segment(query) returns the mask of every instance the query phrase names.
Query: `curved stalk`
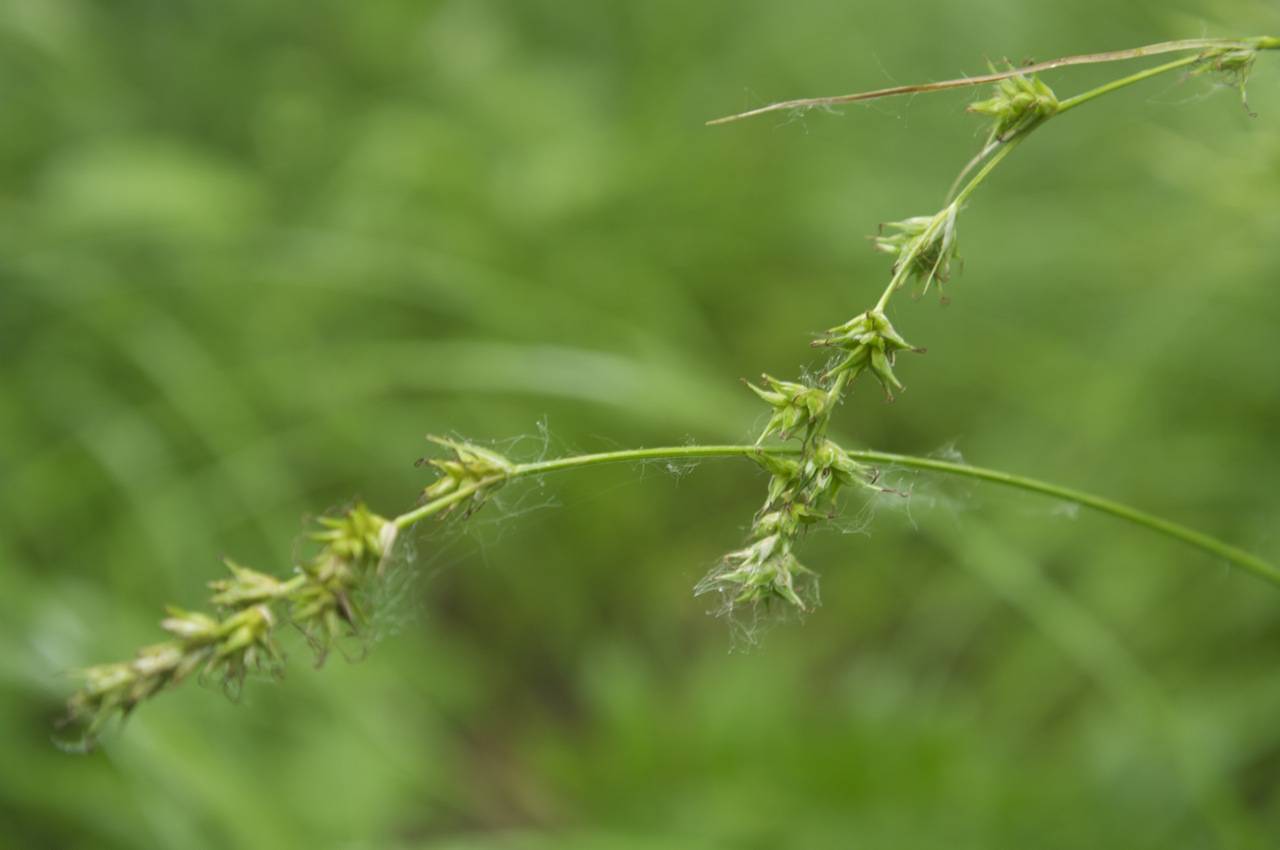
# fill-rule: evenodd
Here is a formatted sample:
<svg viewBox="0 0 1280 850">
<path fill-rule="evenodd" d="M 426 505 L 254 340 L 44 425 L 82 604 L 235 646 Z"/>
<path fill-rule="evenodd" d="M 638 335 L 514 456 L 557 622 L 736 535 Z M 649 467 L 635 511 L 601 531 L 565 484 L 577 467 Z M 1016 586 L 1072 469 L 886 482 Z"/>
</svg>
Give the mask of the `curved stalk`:
<svg viewBox="0 0 1280 850">
<path fill-rule="evenodd" d="M 1021 475 L 930 458 L 866 450 L 846 450 L 846 454 L 854 460 L 875 465 L 891 465 L 977 480 L 1054 498 L 1108 515 L 1188 545 L 1235 565 L 1272 584 L 1280 586 L 1280 569 L 1258 556 L 1204 533 L 1111 499 Z M 606 464 L 659 460 L 675 460 L 732 457 L 750 458 L 762 454 L 785 456 L 802 454 L 800 446 L 710 445 L 687 445 L 625 450 L 572 456 L 530 463 L 514 465 L 510 471 L 469 484 L 391 520 L 401 530 L 464 501 L 478 491 L 515 479 Z"/>
</svg>

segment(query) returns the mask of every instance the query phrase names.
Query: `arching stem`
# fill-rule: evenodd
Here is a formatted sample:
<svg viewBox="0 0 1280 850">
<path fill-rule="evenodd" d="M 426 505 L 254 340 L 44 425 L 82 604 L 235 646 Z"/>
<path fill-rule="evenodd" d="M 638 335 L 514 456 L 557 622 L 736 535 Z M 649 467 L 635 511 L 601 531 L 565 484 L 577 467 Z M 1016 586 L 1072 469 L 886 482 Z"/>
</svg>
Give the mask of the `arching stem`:
<svg viewBox="0 0 1280 850">
<path fill-rule="evenodd" d="M 1255 555 L 1202 532 L 1104 497 L 1020 475 L 936 459 L 866 450 L 847 450 L 846 454 L 854 460 L 874 465 L 895 466 L 972 479 L 1046 496 L 1094 510 L 1186 544 L 1235 565 L 1276 586 L 1280 586 L 1280 568 Z M 798 446 L 704 445 L 683 445 L 586 454 L 516 465 L 507 473 L 474 482 L 398 516 L 393 521 L 400 530 L 467 500 L 479 491 L 516 479 L 607 464 L 642 462 L 652 460 L 679 460 L 728 457 L 751 458 L 760 454 L 797 455 L 802 451 Z"/>
</svg>

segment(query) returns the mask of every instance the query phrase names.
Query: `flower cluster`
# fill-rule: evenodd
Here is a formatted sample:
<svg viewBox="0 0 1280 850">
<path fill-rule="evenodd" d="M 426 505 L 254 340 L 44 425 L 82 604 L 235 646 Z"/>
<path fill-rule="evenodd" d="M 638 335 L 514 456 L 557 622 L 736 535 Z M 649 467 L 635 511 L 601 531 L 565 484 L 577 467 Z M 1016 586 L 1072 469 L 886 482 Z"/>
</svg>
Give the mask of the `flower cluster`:
<svg viewBox="0 0 1280 850">
<path fill-rule="evenodd" d="M 990 99 L 970 103 L 966 111 L 987 116 L 994 120 L 989 143 L 1004 143 L 1029 132 L 1058 111 L 1060 104 L 1052 89 L 1037 77 L 1019 74 L 999 81 L 995 84 L 995 93 Z M 998 70 L 992 65 L 991 69 L 994 74 Z"/>
<path fill-rule="evenodd" d="M 805 528 L 831 518 L 836 508 L 836 498 L 842 488 L 852 485 L 875 486 L 875 471 L 853 460 L 832 441 L 823 439 L 808 445 L 802 455 L 793 458 L 760 452 L 755 459 L 771 475 L 766 503 L 753 520 L 750 540 L 745 547 L 727 554 L 695 589 L 696 593 L 716 592 L 722 596 L 724 612 L 731 612 L 740 607 L 767 608 L 777 601 L 805 613 L 818 604 L 818 575 L 798 561 L 793 550 Z"/>
<path fill-rule="evenodd" d="M 766 390 L 747 381 L 747 386 L 775 410 L 757 441 L 757 445 L 775 433 L 783 439 L 789 439 L 797 429 L 803 429 L 803 438 L 806 443 L 819 434 L 828 420 L 831 407 L 838 399 L 838 393 L 832 388 L 824 388 L 796 382 L 781 381 L 764 373 L 762 377 Z"/>
<path fill-rule="evenodd" d="M 744 548 L 725 555 L 719 568 L 703 579 L 695 589 L 696 594 L 712 591 L 722 593 L 726 609 L 731 610 L 739 606 L 767 606 L 775 600 L 785 602 L 800 611 L 808 611 L 818 605 L 818 575 L 798 562 L 792 551 L 793 540 L 776 533 L 760 537 Z"/>
<path fill-rule="evenodd" d="M 247 675 L 257 671 L 279 676 L 284 658 L 273 637 L 283 615 L 304 633 L 322 661 L 334 639 L 359 632 L 362 620 L 351 599 L 375 575 L 395 540 L 395 525 L 357 505 L 341 516 L 321 519 L 322 530 L 311 536 L 322 545 L 318 555 L 296 568 L 295 575 L 286 581 L 227 560 L 229 576 L 209 583 L 217 615 L 171 607 L 160 624 L 172 640 L 142 648 L 132 660 L 95 666 L 82 671 L 83 687 L 69 699 L 64 723 L 74 725 L 82 735 L 81 746 L 90 747 L 112 717 L 125 717 L 141 702 L 199 672 L 218 678 L 229 693 L 236 693 Z"/>
<path fill-rule="evenodd" d="M 908 277 L 914 278 L 923 295 L 935 281 L 940 285 L 950 280 L 952 262 L 958 260 L 956 253 L 957 247 L 956 221 L 959 210 L 958 203 L 952 203 L 933 216 L 917 216 L 881 225 L 880 232 L 871 238 L 876 249 L 896 257 L 893 268 L 893 287 L 901 286 Z"/>
<path fill-rule="evenodd" d="M 420 458 L 416 465 L 429 465 L 438 470 L 440 477 L 423 491 L 423 499 L 433 500 L 455 492 L 466 492 L 471 505 L 467 511 L 468 515 L 481 507 L 490 492 L 503 484 L 513 471 L 514 465 L 507 459 L 494 451 L 469 443 L 436 436 L 428 435 L 427 439 L 451 451 L 453 456 L 449 458 Z"/>
<path fill-rule="evenodd" d="M 312 534 L 312 540 L 324 545 L 319 554 L 299 567 L 299 574 L 306 579 L 297 590 L 289 596 L 291 621 L 302 631 L 316 652 L 318 661 L 322 661 L 335 641 L 345 636 L 360 634 L 366 617 L 357 604 L 357 596 L 381 571 L 395 538 L 396 525 L 368 511 L 363 505 L 358 505 L 340 517 L 322 517 L 319 521 L 324 529 Z"/>
<path fill-rule="evenodd" d="M 864 371 L 869 370 L 881 384 L 888 398 L 892 400 L 892 389 L 902 390 L 903 386 L 892 370 L 898 351 L 921 353 L 925 350 L 912 346 L 895 330 L 883 311 L 874 309 L 858 315 L 845 323 L 829 330 L 826 335 L 813 341 L 812 345 L 838 348 L 847 353 L 828 370 L 824 377 L 844 376 L 844 382 L 848 383 Z"/>
</svg>

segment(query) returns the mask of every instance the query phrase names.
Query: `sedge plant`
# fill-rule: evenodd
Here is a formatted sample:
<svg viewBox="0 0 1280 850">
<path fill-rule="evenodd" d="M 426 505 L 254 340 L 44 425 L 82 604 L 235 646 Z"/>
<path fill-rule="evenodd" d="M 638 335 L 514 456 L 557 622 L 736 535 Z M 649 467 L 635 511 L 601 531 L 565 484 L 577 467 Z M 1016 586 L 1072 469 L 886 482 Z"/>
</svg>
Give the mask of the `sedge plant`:
<svg viewBox="0 0 1280 850">
<path fill-rule="evenodd" d="M 734 457 L 760 465 L 768 475 L 766 493 L 743 544 L 729 551 L 694 589 L 717 598 L 716 612 L 729 615 L 808 612 L 818 605 L 818 574 L 800 561 L 799 551 L 808 530 L 837 516 L 845 500 L 883 490 L 881 470 L 898 467 L 967 478 L 1035 493 L 1089 508 L 1186 544 L 1280 587 L 1280 567 L 1214 537 L 1103 497 L 1022 476 L 944 460 L 848 448 L 828 436 L 834 413 L 854 390 L 874 382 L 889 401 L 904 385 L 896 372 L 898 356 L 924 353 L 895 327 L 888 312 L 895 296 L 909 287 L 920 293 L 944 286 L 958 265 L 958 221 L 971 197 L 1007 156 L 1042 127 L 1078 107 L 1151 78 L 1179 71 L 1189 75 L 1212 75 L 1239 91 L 1246 110 L 1245 83 L 1260 52 L 1280 49 L 1278 37 L 1242 39 L 1194 39 L 992 70 L 989 74 L 838 96 L 785 101 L 707 122 L 718 125 L 778 111 L 796 111 L 895 96 L 990 85 L 988 96 L 970 103 L 967 109 L 990 123 L 983 145 L 961 172 L 938 211 L 884 224 L 872 242 L 892 260 L 887 283 L 874 303 L 810 341 L 826 357 L 821 366 L 792 381 L 767 375 L 746 385 L 770 410 L 757 442 L 743 445 L 687 445 L 630 449 L 521 463 L 467 441 L 430 436 L 439 452 L 419 462 L 435 474 L 416 507 L 395 516 L 381 516 L 361 503 L 319 521 L 311 536 L 313 552 L 281 577 L 227 560 L 227 575 L 211 582 L 210 612 L 170 608 L 160 624 L 168 640 L 142 648 L 133 658 L 81 670 L 82 687 L 69 698 L 66 718 L 80 747 L 91 747 L 109 722 L 129 715 L 140 703 L 192 677 L 213 678 L 234 693 L 251 672 L 281 673 L 283 660 L 277 637 L 285 625 L 300 631 L 321 663 L 341 641 L 367 632 L 376 589 L 400 538 L 417 524 L 449 514 L 465 517 L 482 508 L 493 493 L 514 480 L 607 464 Z M 1067 98 L 1059 97 L 1039 74 L 1074 65 L 1108 63 L 1171 54 L 1177 57 Z"/>
</svg>

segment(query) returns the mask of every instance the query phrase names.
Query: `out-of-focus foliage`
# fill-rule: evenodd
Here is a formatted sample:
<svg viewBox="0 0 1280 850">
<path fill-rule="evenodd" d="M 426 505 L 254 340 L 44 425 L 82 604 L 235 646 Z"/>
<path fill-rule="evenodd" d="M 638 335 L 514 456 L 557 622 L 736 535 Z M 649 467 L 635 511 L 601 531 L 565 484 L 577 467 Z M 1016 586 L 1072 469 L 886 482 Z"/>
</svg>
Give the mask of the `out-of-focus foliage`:
<svg viewBox="0 0 1280 850">
<path fill-rule="evenodd" d="M 428 480 L 412 464 L 428 431 L 494 442 L 513 458 L 626 445 L 753 439 L 767 416 L 738 377 L 797 373 L 811 333 L 846 321 L 883 287 L 888 265 L 863 238 L 880 223 L 929 212 L 983 137 L 962 93 L 708 129 L 702 120 L 769 100 L 980 72 L 986 59 L 1042 57 L 1200 35 L 1255 35 L 1279 28 L 1269 3 L 1057 3 L 655 2 L 10 0 L 0 5 L 0 519 L 0 842 L 16 847 L 807 848 L 1269 846 L 1280 831 L 1280 596 L 1143 532 L 1019 497 L 917 477 L 909 501 L 887 499 L 865 534 L 814 536 L 799 554 L 824 576 L 822 609 L 743 654 L 690 588 L 720 553 L 739 546 L 765 481 L 749 464 L 592 470 L 506 489 L 471 520 L 419 535 L 378 643 L 361 662 L 311 670 L 299 639 L 284 683 L 247 682 L 240 707 L 197 685 L 156 698 L 88 758 L 58 753 L 49 736 L 76 669 L 158 639 L 163 604 L 198 604 L 223 555 L 286 573 L 305 517 L 361 498 L 383 514 L 408 507 Z M 1031 138 L 975 197 L 964 219 L 966 268 L 947 288 L 953 303 L 895 303 L 894 325 L 930 353 L 898 364 L 907 391 L 892 406 L 868 383 L 836 415 L 840 439 L 920 454 L 955 446 L 967 459 L 1113 495 L 1277 557 L 1280 377 L 1273 341 L 1280 318 L 1280 70 L 1263 55 L 1250 85 L 1255 120 L 1207 78 L 1159 81 L 1094 103 Z M 1103 68 L 1047 76 L 1061 97 L 1108 78 Z"/>
</svg>

